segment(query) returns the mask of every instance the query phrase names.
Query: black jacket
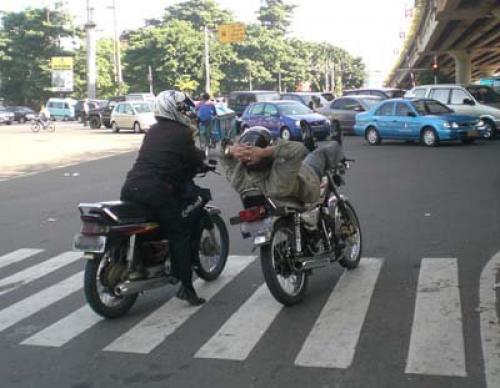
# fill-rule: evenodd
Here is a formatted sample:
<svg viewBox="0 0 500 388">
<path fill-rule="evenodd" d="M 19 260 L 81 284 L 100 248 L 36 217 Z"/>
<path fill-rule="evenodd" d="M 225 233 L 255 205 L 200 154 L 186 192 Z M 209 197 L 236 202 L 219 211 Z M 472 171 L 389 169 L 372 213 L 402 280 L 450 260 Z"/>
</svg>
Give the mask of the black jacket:
<svg viewBox="0 0 500 388">
<path fill-rule="evenodd" d="M 195 147 L 191 129 L 175 121 L 161 119 L 150 128 L 146 133 L 133 168 L 128 172 L 125 186 L 131 187 L 163 189 L 166 184 L 173 187 L 177 193 L 183 189 L 184 185 L 192 179 L 196 173 L 196 168 L 203 162 L 204 153 Z"/>
</svg>

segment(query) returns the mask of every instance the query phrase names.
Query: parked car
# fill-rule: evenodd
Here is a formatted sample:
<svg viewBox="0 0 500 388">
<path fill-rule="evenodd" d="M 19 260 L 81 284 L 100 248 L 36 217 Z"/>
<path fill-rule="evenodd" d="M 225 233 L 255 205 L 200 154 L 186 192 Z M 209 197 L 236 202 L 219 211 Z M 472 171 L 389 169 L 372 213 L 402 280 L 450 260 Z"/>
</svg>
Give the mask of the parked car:
<svg viewBox="0 0 500 388">
<path fill-rule="evenodd" d="M 74 120 L 75 116 L 75 112 L 74 108 L 77 102 L 77 101 L 72 99 L 50 98 L 47 102 L 46 106 L 50 113 L 52 119 L 60 119 L 65 121 L 70 120 Z"/>
<path fill-rule="evenodd" d="M 274 137 L 280 137 L 286 140 L 301 140 L 302 136 L 300 124 L 302 120 L 306 121 L 310 126 L 315 137 L 319 139 L 324 139 L 330 135 L 331 127 L 330 121 L 324 116 L 314 112 L 302 104 L 296 101 L 291 101 L 284 100 L 262 103 L 255 103 L 249 106 L 242 115 L 242 129 L 257 125 L 266 127 L 270 130 Z"/>
<path fill-rule="evenodd" d="M 286 100 L 296 101 L 303 104 L 312 110 L 317 111 L 323 107 L 328 105 L 328 101 L 323 97 L 321 93 L 317 92 L 290 92 L 286 93 L 282 93 L 279 99 Z"/>
<path fill-rule="evenodd" d="M 90 128 L 95 129 L 99 129 L 103 125 L 107 128 L 111 128 L 111 114 L 116 104 L 121 101 L 125 101 L 125 96 L 115 96 L 111 97 L 102 104 L 100 104 L 97 108 L 89 110 L 89 124 Z"/>
<path fill-rule="evenodd" d="M 344 96 L 361 95 L 370 95 L 377 96 L 383 99 L 399 98 L 404 96 L 406 90 L 394 88 L 362 88 L 358 89 L 345 90 L 343 93 Z"/>
<path fill-rule="evenodd" d="M 0 124 L 4 124 L 11 125 L 14 120 L 15 115 L 13 111 L 12 111 L 8 108 L 1 106 L 0 107 Z"/>
<path fill-rule="evenodd" d="M 32 120 L 37 116 L 37 113 L 32 109 L 28 107 L 24 106 L 12 106 L 7 108 L 14 113 L 14 121 L 21 123 Z"/>
<path fill-rule="evenodd" d="M 125 101 L 123 102 L 118 102 L 115 106 L 111 114 L 111 126 L 114 132 L 118 132 L 123 129 L 131 129 L 137 133 L 143 132 L 149 129 L 156 121 L 154 114 L 154 109 L 153 105 L 145 101 Z"/>
<path fill-rule="evenodd" d="M 364 96 L 360 95 L 358 96 L 339 97 L 331 102 L 326 106 L 319 110 L 319 112 L 327 117 L 331 120 L 333 129 L 337 133 L 354 134 L 355 117 L 358 113 L 370 110 L 375 105 L 382 101 L 381 97 L 373 96 Z"/>
<path fill-rule="evenodd" d="M 137 100 L 142 101 L 146 101 L 154 105 L 155 101 L 155 95 L 151 93 L 147 92 L 148 93 L 130 93 L 126 95 L 126 100 L 135 101 Z"/>
<path fill-rule="evenodd" d="M 379 145 L 383 139 L 394 139 L 420 141 L 425 145 L 430 147 L 438 145 L 441 141 L 460 140 L 466 144 L 470 144 L 480 137 L 485 129 L 484 122 L 475 116 L 455 114 L 450 108 L 436 100 L 428 99 L 389 99 L 376 106 L 370 111 L 358 114 L 356 118 L 355 133 L 360 136 L 364 136 L 370 145 Z"/>
<path fill-rule="evenodd" d="M 84 115 L 84 108 L 83 108 L 85 100 L 79 100 L 75 105 L 74 109 L 75 111 L 75 120 L 79 121 L 80 123 L 83 119 Z M 91 110 L 93 110 L 97 109 L 106 105 L 107 101 L 105 100 L 89 100 L 88 104 L 89 106 L 89 115 Z"/>
<path fill-rule="evenodd" d="M 241 116 L 247 107 L 251 104 L 257 102 L 262 102 L 278 100 L 280 99 L 279 94 L 275 91 L 257 90 L 259 91 L 234 91 L 230 93 L 228 100 L 228 107 L 234 111 L 235 111 L 237 116 Z"/>
<path fill-rule="evenodd" d="M 436 84 L 438 85 L 424 85 L 413 88 L 405 94 L 406 97 L 431 98 L 436 100 L 446 105 L 458 113 L 467 115 L 478 116 L 484 121 L 486 128 L 484 132 L 484 138 L 488 139 L 492 139 L 498 134 L 500 127 L 500 94 L 496 93 L 491 87 L 480 85 Z"/>
</svg>

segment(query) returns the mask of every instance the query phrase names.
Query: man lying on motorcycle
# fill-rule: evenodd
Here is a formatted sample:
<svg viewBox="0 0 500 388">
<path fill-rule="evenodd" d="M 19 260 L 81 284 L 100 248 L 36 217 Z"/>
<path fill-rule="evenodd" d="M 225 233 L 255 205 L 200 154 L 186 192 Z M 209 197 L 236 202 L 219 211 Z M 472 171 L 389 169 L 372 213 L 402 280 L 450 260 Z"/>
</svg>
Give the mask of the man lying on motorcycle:
<svg viewBox="0 0 500 388">
<path fill-rule="evenodd" d="M 183 92 L 170 90 L 159 93 L 155 102 L 155 116 L 158 122 L 151 127 L 145 135 L 136 162 L 128 174 L 121 193 L 121 200 L 139 203 L 148 208 L 159 220 L 162 236 L 169 241 L 172 258 L 172 272 L 182 283 L 176 296 L 187 301 L 192 305 L 202 304 L 206 300 L 197 296 L 192 283 L 192 260 L 197 260 L 197 251 L 191 242 L 197 239 L 191 235 L 194 214 L 187 216 L 183 210 L 186 205 L 186 196 L 189 188 L 193 189 L 192 180 L 204 158 L 204 153 L 195 147 L 193 136 L 195 129 L 189 116 L 195 105 Z M 137 278 L 141 277 L 140 268 L 135 274 Z"/>
<path fill-rule="evenodd" d="M 222 162 L 228 179 L 231 185 L 238 193 L 251 188 L 259 188 L 265 195 L 277 200 L 292 198 L 299 200 L 305 203 L 314 203 L 319 200 L 320 192 L 320 180 L 325 175 L 325 171 L 334 167 L 344 159 L 343 149 L 335 140 L 308 153 L 308 149 L 301 142 L 279 140 L 274 144 L 270 131 L 258 125 L 245 130 L 236 145 L 226 145 Z"/>
</svg>

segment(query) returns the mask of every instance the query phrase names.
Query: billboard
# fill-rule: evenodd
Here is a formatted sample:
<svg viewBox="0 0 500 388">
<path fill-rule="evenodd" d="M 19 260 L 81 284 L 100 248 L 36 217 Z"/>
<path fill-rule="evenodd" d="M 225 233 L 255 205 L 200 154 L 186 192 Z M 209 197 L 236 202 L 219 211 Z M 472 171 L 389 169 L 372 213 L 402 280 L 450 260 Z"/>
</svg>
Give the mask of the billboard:
<svg viewBox="0 0 500 388">
<path fill-rule="evenodd" d="M 74 87 L 73 82 L 73 57 L 51 57 L 52 83 L 52 90 L 56 92 L 72 92 Z"/>
<path fill-rule="evenodd" d="M 221 43 L 231 43 L 240 42 L 245 40 L 246 33 L 246 29 L 244 24 L 240 23 L 234 23 L 230 24 L 223 24 L 218 27 L 218 38 Z"/>
</svg>

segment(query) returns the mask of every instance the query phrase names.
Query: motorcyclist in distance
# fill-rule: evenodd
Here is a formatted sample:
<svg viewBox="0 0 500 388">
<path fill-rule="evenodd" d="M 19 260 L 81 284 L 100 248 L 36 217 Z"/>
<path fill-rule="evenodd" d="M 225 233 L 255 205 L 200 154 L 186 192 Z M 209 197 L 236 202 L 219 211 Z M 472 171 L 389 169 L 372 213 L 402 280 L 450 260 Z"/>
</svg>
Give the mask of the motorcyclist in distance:
<svg viewBox="0 0 500 388">
<path fill-rule="evenodd" d="M 157 122 L 146 133 L 133 168 L 129 171 L 121 192 L 121 200 L 139 203 L 148 208 L 159 220 L 162 237 L 169 240 L 172 263 L 172 273 L 182 282 L 176 296 L 193 305 L 200 305 L 206 301 L 198 296 L 192 284 L 192 261 L 196 256 L 192 249 L 190 224 L 191 220 L 183 213 L 185 192 L 204 159 L 204 153 L 195 147 L 194 136 L 196 129 L 191 120 L 190 114 L 194 109 L 194 103 L 185 93 L 174 90 L 160 92 L 155 101 L 155 115 Z M 138 271 L 134 276 L 140 279 L 142 274 Z"/>
</svg>

